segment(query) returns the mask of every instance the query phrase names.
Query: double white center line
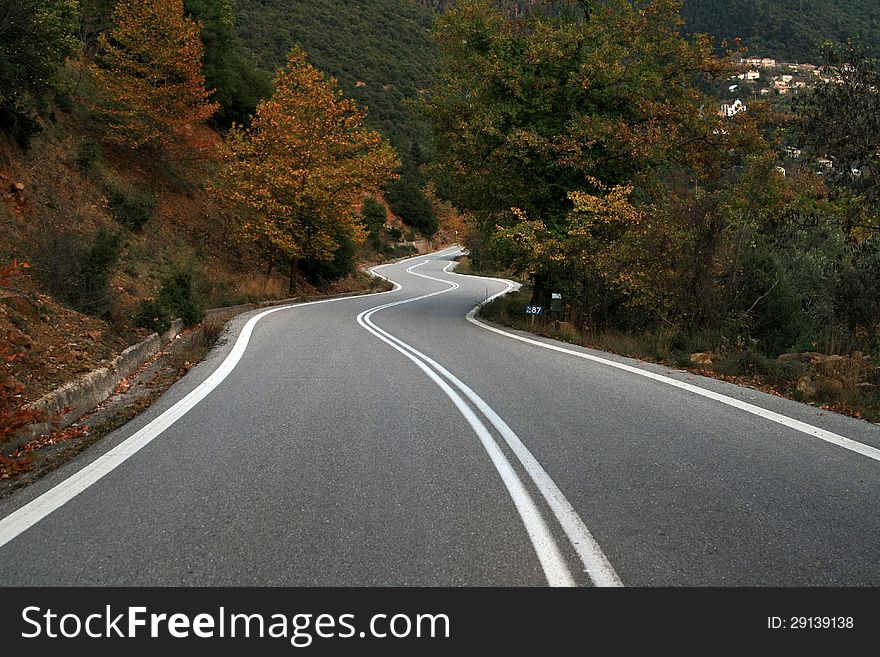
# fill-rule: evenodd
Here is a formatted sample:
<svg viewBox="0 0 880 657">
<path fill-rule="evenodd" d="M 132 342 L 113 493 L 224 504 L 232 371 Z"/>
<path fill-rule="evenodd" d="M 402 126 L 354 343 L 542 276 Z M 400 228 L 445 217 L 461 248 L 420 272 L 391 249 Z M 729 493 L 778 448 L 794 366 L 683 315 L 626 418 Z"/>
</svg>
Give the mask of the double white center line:
<svg viewBox="0 0 880 657">
<path fill-rule="evenodd" d="M 492 425 L 508 446 L 544 499 L 581 561 L 585 571 L 595 586 L 619 586 L 623 585 L 609 561 L 573 507 L 555 483 L 514 432 L 487 403 L 470 388 L 433 359 L 374 324 L 371 319 L 374 314 L 389 308 L 430 298 L 460 288 L 456 283 L 413 271 L 431 260 L 427 260 L 407 268 L 407 273 L 451 286 L 435 292 L 374 307 L 359 314 L 357 320 L 362 327 L 412 361 L 447 395 L 475 432 L 500 475 L 523 522 L 549 584 L 553 586 L 575 586 L 576 582 L 548 525 L 523 482 L 486 425 L 464 399 L 469 400 L 475 409 Z"/>
</svg>

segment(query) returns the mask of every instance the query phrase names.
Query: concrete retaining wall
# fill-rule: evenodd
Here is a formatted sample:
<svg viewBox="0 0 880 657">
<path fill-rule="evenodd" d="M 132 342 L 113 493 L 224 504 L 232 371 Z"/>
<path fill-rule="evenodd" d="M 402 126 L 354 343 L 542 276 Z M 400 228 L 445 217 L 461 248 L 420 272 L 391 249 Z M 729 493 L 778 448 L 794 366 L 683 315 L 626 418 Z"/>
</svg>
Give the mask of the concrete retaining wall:
<svg viewBox="0 0 880 657">
<path fill-rule="evenodd" d="M 175 321 L 164 335 L 154 333 L 139 343 L 129 347 L 116 357 L 109 366 L 88 373 L 45 395 L 32 405 L 49 416 L 55 417 L 61 414 L 66 407 L 68 412 L 61 416 L 57 425 L 50 423 L 35 424 L 24 430 L 17 440 L 0 447 L 5 454 L 9 454 L 33 438 L 53 430 L 66 428 L 107 399 L 124 379 L 128 378 L 179 334 L 183 327 L 183 322 Z"/>
<path fill-rule="evenodd" d="M 23 431 L 17 440 L 0 446 L 0 452 L 8 455 L 35 437 L 69 426 L 84 415 L 90 412 L 107 399 L 124 379 L 128 378 L 178 335 L 183 328 L 183 324 L 180 320 L 173 322 L 169 330 L 163 335 L 154 333 L 139 343 L 129 347 L 113 360 L 109 366 L 88 373 L 47 394 L 33 404 L 48 416 L 54 417 L 69 409 L 60 419 L 57 425 L 46 423 L 32 425 Z M 205 319 L 217 319 L 226 320 L 242 313 L 261 308 L 326 299 L 351 296 L 350 292 L 331 296 L 313 297 L 300 297 L 257 304 L 248 303 L 230 307 L 213 309 L 205 311 Z"/>
</svg>

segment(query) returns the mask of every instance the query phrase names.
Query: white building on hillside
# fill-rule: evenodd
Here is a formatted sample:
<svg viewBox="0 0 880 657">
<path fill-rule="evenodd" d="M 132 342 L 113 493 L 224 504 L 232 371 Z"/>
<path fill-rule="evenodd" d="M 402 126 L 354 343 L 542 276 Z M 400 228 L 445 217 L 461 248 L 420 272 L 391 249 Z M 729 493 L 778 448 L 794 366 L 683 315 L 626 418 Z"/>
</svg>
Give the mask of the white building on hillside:
<svg viewBox="0 0 880 657">
<path fill-rule="evenodd" d="M 722 103 L 719 114 L 724 117 L 728 118 L 733 117 L 742 112 L 746 112 L 747 107 L 740 99 L 736 99 L 733 103 Z"/>
</svg>

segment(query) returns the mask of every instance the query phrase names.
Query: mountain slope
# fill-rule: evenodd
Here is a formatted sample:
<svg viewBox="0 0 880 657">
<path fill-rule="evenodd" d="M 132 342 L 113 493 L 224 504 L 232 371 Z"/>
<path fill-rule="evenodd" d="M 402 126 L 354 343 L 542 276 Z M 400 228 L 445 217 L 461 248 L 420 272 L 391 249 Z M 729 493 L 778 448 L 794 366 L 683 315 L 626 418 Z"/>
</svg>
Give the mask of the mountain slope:
<svg viewBox="0 0 880 657">
<path fill-rule="evenodd" d="M 875 0 L 684 0 L 683 15 L 686 21 L 686 30 L 691 33 L 708 33 L 720 40 L 740 37 L 752 53 L 766 54 L 787 60 L 810 61 L 817 59 L 816 46 L 824 41 L 845 41 L 851 38 L 860 38 L 863 44 L 875 52 L 880 46 L 880 4 Z M 535 4 L 550 4 L 531 0 L 498 0 L 515 13 L 522 13 Z M 455 0 L 413 0 L 419 4 L 442 10 Z"/>
<path fill-rule="evenodd" d="M 235 0 L 237 27 L 240 37 L 254 59 L 270 71 L 282 65 L 291 47 L 298 44 L 305 49 L 312 64 L 338 79 L 344 92 L 369 108 L 371 125 L 383 132 L 406 160 L 414 142 L 424 139 L 425 130 L 406 109 L 403 101 L 430 87 L 439 66 L 438 58 L 430 37 L 432 11 L 409 0 L 268 0 Z"/>
<path fill-rule="evenodd" d="M 754 54 L 765 54 L 788 60 L 813 61 L 817 59 L 816 46 L 823 41 L 845 41 L 850 38 L 860 38 L 864 45 L 875 52 L 880 44 L 880 4 L 874 0 L 685 0 L 684 14 L 689 32 L 706 32 L 721 39 L 739 36 Z"/>
</svg>

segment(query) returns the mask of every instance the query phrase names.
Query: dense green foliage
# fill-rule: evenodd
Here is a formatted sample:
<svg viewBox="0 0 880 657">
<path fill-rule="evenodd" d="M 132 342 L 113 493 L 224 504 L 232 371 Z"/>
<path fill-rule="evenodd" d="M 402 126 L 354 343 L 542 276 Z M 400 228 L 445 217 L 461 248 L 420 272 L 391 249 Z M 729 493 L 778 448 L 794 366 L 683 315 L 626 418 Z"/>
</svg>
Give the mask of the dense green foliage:
<svg viewBox="0 0 880 657">
<path fill-rule="evenodd" d="M 298 44 L 306 51 L 312 64 L 337 79 L 344 94 L 369 109 L 367 124 L 383 133 L 401 155 L 405 164 L 409 164 L 408 154 L 413 143 L 426 140 L 427 128 L 406 108 L 404 100 L 418 96 L 420 91 L 430 87 L 438 70 L 438 53 L 429 36 L 433 12 L 409 0 L 353 0 L 343 3 L 326 0 L 234 0 L 238 32 L 248 51 L 264 68 L 273 69 L 283 64 L 291 47 Z"/>
<path fill-rule="evenodd" d="M 842 47 L 829 44 L 823 48 L 823 63 L 838 70 L 836 83 L 819 85 L 795 99 L 801 120 L 797 132 L 797 142 L 806 147 L 813 158 L 825 156 L 832 158 L 835 165 L 826 175 L 826 179 L 864 199 L 876 210 L 880 209 L 880 60 L 867 57 L 863 51 L 853 46 Z M 871 222 L 864 217 L 850 212 L 851 228 Z"/>
<path fill-rule="evenodd" d="M 333 237 L 337 244 L 337 248 L 330 260 L 320 260 L 312 258 L 307 258 L 299 261 L 298 266 L 299 271 L 308 282 L 314 285 L 319 285 L 334 282 L 347 276 L 355 270 L 357 246 L 349 235 L 341 231 Z"/>
<path fill-rule="evenodd" d="M 388 185 L 386 192 L 386 197 L 394 213 L 402 219 L 406 224 L 415 228 L 425 236 L 430 237 L 434 235 L 439 228 L 439 222 L 431 202 L 424 196 L 416 180 L 412 177 L 404 177 Z"/>
<path fill-rule="evenodd" d="M 173 317 L 181 319 L 186 326 L 191 326 L 200 322 L 204 316 L 204 311 L 199 306 L 194 297 L 192 276 L 187 272 L 179 271 L 174 273 L 163 281 L 160 288 L 158 300 L 160 305 Z"/>
<path fill-rule="evenodd" d="M 0 0 L 0 128 L 13 135 L 25 147 L 38 128 L 34 118 L 34 110 L 39 108 L 50 90 L 58 68 L 65 60 L 76 52 L 79 46 L 76 36 L 78 25 L 78 6 L 76 0 L 32 0 L 28 2 L 17 0 Z"/>
<path fill-rule="evenodd" d="M 873 0 L 683 0 L 683 16 L 686 22 L 685 31 L 689 33 L 708 33 L 720 41 L 727 40 L 732 44 L 735 38 L 740 37 L 751 53 L 779 58 L 789 61 L 815 61 L 818 57 L 816 50 L 819 44 L 828 41 L 844 42 L 852 38 L 860 38 L 866 46 L 875 51 L 880 47 L 880 4 Z M 496 4 L 503 6 L 510 15 L 527 16 L 538 6 L 567 4 L 562 0 L 554 3 L 537 0 L 497 0 Z M 456 0 L 417 0 L 420 4 L 442 10 L 454 5 Z M 568 4 L 585 4 L 573 0 Z"/>
<path fill-rule="evenodd" d="M 787 350 L 873 349 L 880 346 L 880 316 L 875 291 L 880 269 L 877 234 L 878 210 L 863 186 L 872 184 L 877 145 L 872 113 L 877 103 L 877 64 L 869 60 L 853 61 L 851 51 L 830 62 L 845 71 L 840 84 L 819 85 L 801 110 L 804 128 L 814 135 L 813 158 L 833 147 L 845 177 L 818 176 L 806 153 L 803 166 L 784 176 L 776 172 L 778 119 L 758 102 L 733 120 L 705 113 L 707 82 L 729 78 L 728 65 L 704 42 L 687 42 L 680 35 L 676 0 L 654 0 L 648 13 L 632 0 L 615 0 L 594 4 L 589 16 L 562 13 L 514 20 L 488 0 L 458 0 L 437 24 L 436 34 L 444 54 L 445 72 L 424 106 L 435 130 L 438 176 L 451 181 L 457 203 L 477 219 L 470 249 L 475 266 L 512 268 L 532 279 L 535 305 L 548 305 L 550 290 L 562 293 L 567 305 L 566 318 L 582 330 L 662 331 L 687 344 L 736 353 L 747 347 L 759 355 L 736 367 L 752 367 Z M 850 162 L 865 167 L 861 189 L 851 183 Z"/>
<path fill-rule="evenodd" d="M 102 229 L 96 235 L 91 245 L 81 255 L 73 278 L 65 288 L 64 293 L 65 300 L 77 309 L 100 317 L 108 309 L 108 286 L 120 260 L 124 237 L 119 233 L 112 233 Z"/>
<path fill-rule="evenodd" d="M 227 127 L 233 123 L 246 123 L 254 112 L 259 101 L 270 96 L 272 91 L 270 75 L 256 67 L 243 53 L 235 29 L 235 19 L 231 0 L 186 0 L 185 7 L 187 12 L 202 23 L 202 39 L 205 49 L 203 68 L 207 87 L 214 90 L 213 100 L 220 104 L 220 110 L 213 118 L 218 126 Z"/>
<path fill-rule="evenodd" d="M 137 326 L 148 329 L 161 334 L 168 330 L 173 319 L 179 319 L 187 326 L 192 326 L 204 320 L 204 311 L 197 302 L 194 293 L 192 276 L 188 272 L 177 271 L 162 280 L 158 298 L 143 300 L 140 304 L 135 320 Z"/>
<path fill-rule="evenodd" d="M 683 14 L 687 22 L 687 32 L 707 32 L 720 40 L 741 37 L 751 53 L 779 58 L 784 60 L 814 62 L 819 59 L 817 47 L 825 41 L 845 41 L 851 38 L 859 38 L 869 49 L 876 50 L 880 45 L 880 4 L 874 0 L 685 0 Z"/>
<path fill-rule="evenodd" d="M 381 241 L 382 233 L 388 218 L 387 212 L 384 206 L 372 196 L 365 199 L 363 205 L 361 212 L 361 220 L 367 231 L 367 241 L 374 250 L 379 251 L 381 247 Z"/>
<path fill-rule="evenodd" d="M 232 122 L 247 123 L 249 117 L 254 111 L 258 102 L 271 94 L 271 77 L 265 70 L 261 70 L 243 54 L 243 49 L 236 33 L 236 23 L 232 0 L 185 0 L 185 11 L 203 25 L 201 34 L 204 47 L 203 70 L 207 87 L 214 90 L 213 100 L 220 104 L 220 109 L 213 119 L 214 123 L 221 128 L 228 127 Z M 81 0 L 80 34 L 87 51 L 95 51 L 99 34 L 111 27 L 116 0 Z"/>
<path fill-rule="evenodd" d="M 159 301 L 152 299 L 142 300 L 139 306 L 135 319 L 135 325 L 139 327 L 148 329 L 154 332 L 161 334 L 168 330 L 171 324 L 171 320 L 166 310 Z"/>
</svg>

